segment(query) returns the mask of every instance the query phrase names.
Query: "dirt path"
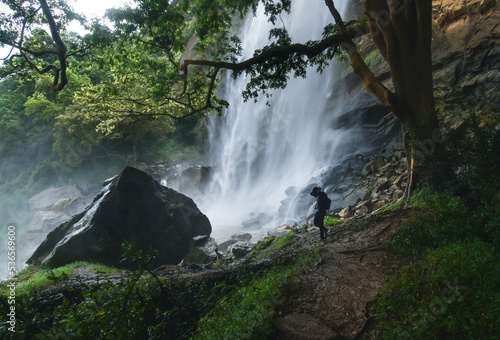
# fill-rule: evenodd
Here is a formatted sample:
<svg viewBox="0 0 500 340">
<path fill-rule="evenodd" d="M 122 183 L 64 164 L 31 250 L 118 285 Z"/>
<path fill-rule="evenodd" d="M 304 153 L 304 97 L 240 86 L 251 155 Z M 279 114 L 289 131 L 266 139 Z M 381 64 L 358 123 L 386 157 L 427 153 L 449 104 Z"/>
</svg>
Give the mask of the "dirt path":
<svg viewBox="0 0 500 340">
<path fill-rule="evenodd" d="M 356 228 L 349 226 L 334 227 L 326 241 L 319 241 L 319 230 L 303 235 L 310 243 L 319 242 L 322 248 L 322 258 L 316 265 L 303 275 L 304 288 L 293 294 L 288 301 L 288 307 L 276 321 L 276 325 L 280 333 L 280 339 L 353 339 L 360 333 L 366 322 L 366 304 L 374 299 L 384 279 L 388 273 L 398 262 L 388 257 L 384 249 L 384 244 L 397 230 L 401 226 L 411 218 L 411 211 L 389 212 L 366 220 L 366 226 Z"/>
</svg>

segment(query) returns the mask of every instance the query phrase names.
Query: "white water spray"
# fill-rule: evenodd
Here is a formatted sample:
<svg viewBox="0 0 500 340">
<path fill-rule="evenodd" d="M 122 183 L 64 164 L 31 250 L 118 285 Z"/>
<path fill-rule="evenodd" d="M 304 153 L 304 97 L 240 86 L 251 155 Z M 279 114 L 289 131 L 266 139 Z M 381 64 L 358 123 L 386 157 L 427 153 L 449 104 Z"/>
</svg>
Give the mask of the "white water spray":
<svg viewBox="0 0 500 340">
<path fill-rule="evenodd" d="M 261 98 L 257 103 L 251 102 L 244 103 L 241 95 L 248 81 L 244 75 L 235 80 L 228 78 L 225 96 L 230 105 L 222 118 L 213 116 L 209 121 L 210 165 L 215 169 L 208 196 L 198 200 L 201 209 L 211 220 L 214 237 L 226 236 L 242 231 L 260 234 L 289 220 L 306 216 L 308 210 L 296 211 L 293 204 L 283 207 L 281 203 L 287 196 L 285 192 L 310 185 L 323 169 L 338 162 L 339 151 L 353 140 L 353 135 L 332 125 L 341 108 L 331 104 L 332 88 L 336 75 L 336 69 L 335 61 L 321 75 L 312 68 L 308 69 L 307 78 L 291 78 L 286 89 L 274 92 L 270 102 L 270 106 L 266 106 L 266 98 Z M 291 15 L 282 16 L 277 22 L 285 25 L 294 41 L 299 42 L 321 39 L 323 27 L 333 19 L 323 1 L 294 0 Z M 256 17 L 248 18 L 242 30 L 242 41 L 246 60 L 253 51 L 267 45 L 270 26 L 261 6 Z M 338 2 L 339 10 L 346 4 Z"/>
</svg>

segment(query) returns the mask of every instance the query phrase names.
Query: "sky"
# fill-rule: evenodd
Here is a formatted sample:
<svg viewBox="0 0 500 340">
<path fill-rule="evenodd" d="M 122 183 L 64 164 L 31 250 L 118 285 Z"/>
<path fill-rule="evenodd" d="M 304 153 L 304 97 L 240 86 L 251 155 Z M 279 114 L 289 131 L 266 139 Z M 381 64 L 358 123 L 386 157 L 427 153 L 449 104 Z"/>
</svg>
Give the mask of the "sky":
<svg viewBox="0 0 500 340">
<path fill-rule="evenodd" d="M 123 0 L 67 0 L 70 5 L 74 8 L 75 12 L 83 14 L 90 18 L 95 17 L 102 17 L 105 13 L 106 9 L 116 7 L 114 8 L 118 8 L 131 3 L 131 1 Z M 75 31 L 79 31 L 78 25 L 74 24 L 70 26 L 69 30 Z"/>
<path fill-rule="evenodd" d="M 102 17 L 104 14 L 106 9 L 115 7 L 117 8 L 133 2 L 129 0 L 67 0 L 68 4 L 78 13 L 83 14 L 89 18 L 98 17 Z M 76 23 L 72 23 L 69 27 L 69 31 L 75 31 L 81 34 L 85 33 L 84 32 L 83 27 Z M 10 50 L 10 47 L 0 48 L 0 58 L 3 58 L 7 56 Z M 5 10 L 2 6 L 0 10 Z"/>
</svg>

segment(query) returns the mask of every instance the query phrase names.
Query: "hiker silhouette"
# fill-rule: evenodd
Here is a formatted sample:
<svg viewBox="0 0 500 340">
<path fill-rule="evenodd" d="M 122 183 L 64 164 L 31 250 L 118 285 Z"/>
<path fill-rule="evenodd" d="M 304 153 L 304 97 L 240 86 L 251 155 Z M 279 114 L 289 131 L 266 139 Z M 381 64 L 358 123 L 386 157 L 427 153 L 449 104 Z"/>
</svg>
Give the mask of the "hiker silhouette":
<svg viewBox="0 0 500 340">
<path fill-rule="evenodd" d="M 331 201 L 326 193 L 322 191 L 320 187 L 314 187 L 310 195 L 317 198 L 317 201 L 315 207 L 318 210 L 315 214 L 313 223 L 320 229 L 320 239 L 325 239 L 328 231 L 326 227 L 324 227 L 324 219 L 326 215 L 327 210 L 330 209 Z"/>
</svg>

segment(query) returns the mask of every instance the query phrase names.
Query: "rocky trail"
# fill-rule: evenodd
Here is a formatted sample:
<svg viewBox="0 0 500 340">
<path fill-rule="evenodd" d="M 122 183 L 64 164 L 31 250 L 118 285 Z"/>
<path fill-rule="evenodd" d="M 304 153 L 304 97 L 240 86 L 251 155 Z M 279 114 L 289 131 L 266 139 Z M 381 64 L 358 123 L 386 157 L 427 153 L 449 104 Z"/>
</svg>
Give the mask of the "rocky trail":
<svg viewBox="0 0 500 340">
<path fill-rule="evenodd" d="M 276 321 L 276 325 L 280 333 L 280 339 L 354 339 L 360 335 L 368 321 L 367 304 L 374 299 L 388 273 L 397 265 L 397 260 L 387 255 L 384 245 L 399 228 L 412 218 L 411 210 L 402 210 L 379 215 L 353 223 L 349 223 L 330 229 L 329 236 L 326 241 L 319 241 L 319 230 L 312 230 L 302 236 L 302 242 L 320 246 L 322 250 L 322 257 L 314 267 L 308 269 L 303 275 L 303 287 L 289 298 L 286 309 Z"/>
</svg>

